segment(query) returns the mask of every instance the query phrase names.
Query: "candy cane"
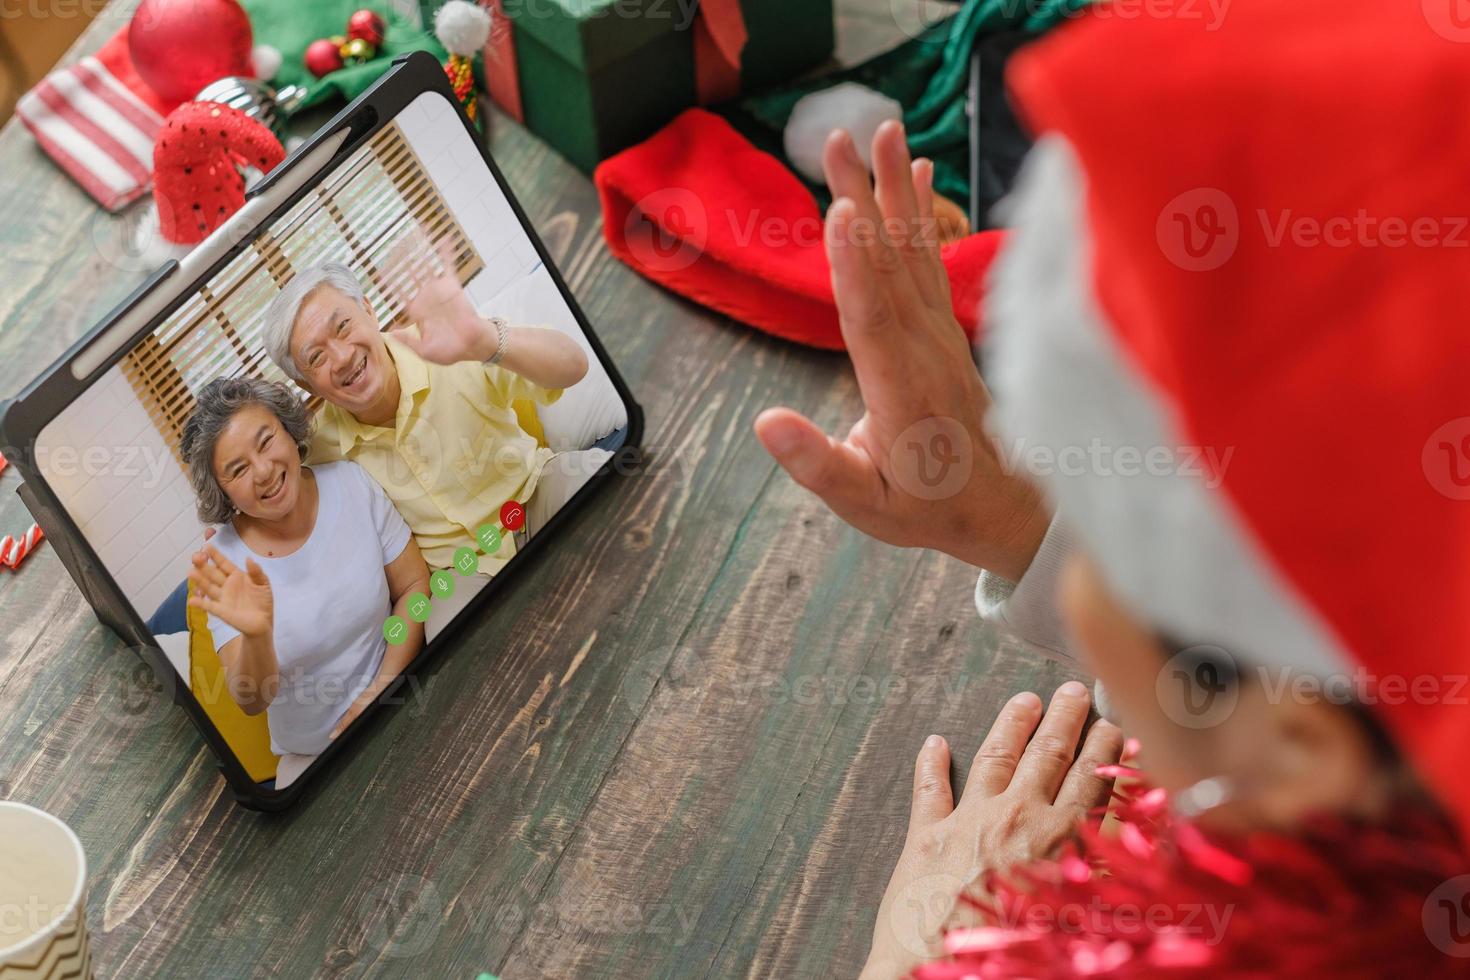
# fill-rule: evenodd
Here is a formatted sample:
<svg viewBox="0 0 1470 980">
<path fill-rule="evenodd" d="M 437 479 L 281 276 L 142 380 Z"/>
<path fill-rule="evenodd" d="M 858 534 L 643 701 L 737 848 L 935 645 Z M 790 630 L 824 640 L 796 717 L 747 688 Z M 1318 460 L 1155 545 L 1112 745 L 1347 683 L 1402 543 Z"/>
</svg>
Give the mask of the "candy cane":
<svg viewBox="0 0 1470 980">
<path fill-rule="evenodd" d="M 0 563 L 14 570 L 40 543 L 45 537 L 38 524 L 33 524 L 21 539 L 15 539 L 10 536 L 0 539 Z"/>
</svg>

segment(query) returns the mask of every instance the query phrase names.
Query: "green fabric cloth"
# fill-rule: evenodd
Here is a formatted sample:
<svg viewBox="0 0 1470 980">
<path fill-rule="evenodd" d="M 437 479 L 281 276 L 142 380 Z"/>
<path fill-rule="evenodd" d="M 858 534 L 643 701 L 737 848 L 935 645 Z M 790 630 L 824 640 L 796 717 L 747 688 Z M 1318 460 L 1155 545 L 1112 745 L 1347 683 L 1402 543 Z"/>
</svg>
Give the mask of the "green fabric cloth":
<svg viewBox="0 0 1470 980">
<path fill-rule="evenodd" d="M 969 0 L 959 13 L 930 27 L 917 37 L 858 66 L 746 98 L 719 110 L 756 146 L 786 161 L 783 140 L 785 126 L 796 103 L 808 94 L 848 81 L 860 83 L 900 102 L 912 152 L 934 160 L 936 190 L 965 209 L 969 201 L 969 123 L 965 107 L 971 54 L 981 36 L 1006 31 L 1045 32 L 1085 7 L 1090 0 Z M 824 208 L 831 200 L 825 188 L 809 184 Z"/>
<path fill-rule="evenodd" d="M 241 0 L 250 18 L 256 44 L 268 44 L 278 49 L 282 56 L 282 65 L 273 82 L 277 88 L 295 84 L 306 88 L 307 94 L 300 108 L 321 104 L 336 98 L 349 102 L 367 89 L 390 65 L 394 57 L 415 50 L 426 50 L 443 63 L 447 54 L 436 38 L 412 20 L 395 11 L 383 0 Z M 346 34 L 348 20 L 352 13 L 363 8 L 373 9 L 383 16 L 387 26 L 384 43 L 376 57 L 360 65 L 347 66 L 320 79 L 315 78 L 303 65 L 305 49 L 316 39 Z"/>
</svg>

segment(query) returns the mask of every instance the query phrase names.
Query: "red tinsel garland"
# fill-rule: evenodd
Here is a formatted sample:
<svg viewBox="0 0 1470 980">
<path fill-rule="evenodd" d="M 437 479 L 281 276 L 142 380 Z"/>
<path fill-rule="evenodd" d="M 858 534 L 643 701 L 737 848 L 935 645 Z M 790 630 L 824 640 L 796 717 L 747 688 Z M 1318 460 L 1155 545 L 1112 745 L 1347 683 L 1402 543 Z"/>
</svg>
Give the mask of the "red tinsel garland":
<svg viewBox="0 0 1470 980">
<path fill-rule="evenodd" d="M 1340 820 L 1320 820 L 1295 837 L 1264 833 L 1228 840 L 1173 817 L 1162 789 L 1139 786 L 1117 797 L 1118 833 L 1105 836 L 1094 820 L 1061 857 L 984 877 L 979 892 L 962 897 L 984 924 L 951 928 L 945 935 L 946 957 L 913 970 L 915 980 L 1026 978 L 1332 977 L 1338 978 L 1470 976 L 1470 936 L 1462 942 L 1447 920 L 1441 927 L 1430 900 L 1446 883 L 1470 870 L 1470 862 L 1450 827 L 1428 807 L 1404 807 L 1395 819 L 1377 827 Z M 1113 774 L 1139 775 L 1121 765 Z"/>
</svg>

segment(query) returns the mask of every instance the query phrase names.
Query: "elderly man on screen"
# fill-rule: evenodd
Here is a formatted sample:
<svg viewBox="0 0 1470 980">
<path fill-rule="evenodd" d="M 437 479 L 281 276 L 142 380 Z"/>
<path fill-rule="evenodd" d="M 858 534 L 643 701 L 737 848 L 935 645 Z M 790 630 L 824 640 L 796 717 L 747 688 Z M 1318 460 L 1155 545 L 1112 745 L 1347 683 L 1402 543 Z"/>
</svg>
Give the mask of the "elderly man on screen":
<svg viewBox="0 0 1470 980">
<path fill-rule="evenodd" d="M 478 573 L 492 577 L 524 543 L 611 455 L 602 448 L 557 454 L 540 444 L 518 417 L 515 402 L 550 405 L 588 373 L 588 357 L 574 339 L 552 328 L 517 326 L 479 314 L 465 293 L 446 254 L 437 271 L 426 261 L 393 260 L 385 278 L 402 290 L 407 324 L 384 334 L 356 276 L 345 264 L 326 262 L 304 269 L 289 282 L 267 310 L 263 336 L 266 352 L 287 376 L 324 401 L 311 442 L 310 461 L 355 460 L 381 485 L 408 524 L 430 568 L 451 568 L 458 548 L 482 549 L 476 535 L 484 525 L 498 526 L 502 504 L 513 499 L 525 505 L 526 525 L 490 553 L 479 554 Z"/>
</svg>

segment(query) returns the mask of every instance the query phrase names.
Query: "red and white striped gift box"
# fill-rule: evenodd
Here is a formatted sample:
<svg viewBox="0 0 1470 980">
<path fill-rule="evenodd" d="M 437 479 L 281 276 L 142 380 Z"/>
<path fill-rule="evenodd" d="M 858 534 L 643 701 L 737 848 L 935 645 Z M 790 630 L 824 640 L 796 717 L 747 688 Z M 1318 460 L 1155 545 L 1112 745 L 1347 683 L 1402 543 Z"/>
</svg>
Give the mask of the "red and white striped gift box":
<svg viewBox="0 0 1470 980">
<path fill-rule="evenodd" d="M 21 99 L 15 111 L 47 154 L 107 210 L 117 210 L 146 192 L 151 182 L 153 143 L 164 117 L 129 90 L 96 58 L 89 57 L 68 68 L 51 73 Z"/>
<path fill-rule="evenodd" d="M 153 167 L 153 142 L 166 117 L 179 103 L 161 97 L 142 81 L 130 59 L 125 25 L 98 49 L 95 55 L 51 73 L 19 101 L 16 112 L 47 154 L 105 208 L 116 211 L 148 191 Z"/>
</svg>

